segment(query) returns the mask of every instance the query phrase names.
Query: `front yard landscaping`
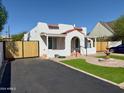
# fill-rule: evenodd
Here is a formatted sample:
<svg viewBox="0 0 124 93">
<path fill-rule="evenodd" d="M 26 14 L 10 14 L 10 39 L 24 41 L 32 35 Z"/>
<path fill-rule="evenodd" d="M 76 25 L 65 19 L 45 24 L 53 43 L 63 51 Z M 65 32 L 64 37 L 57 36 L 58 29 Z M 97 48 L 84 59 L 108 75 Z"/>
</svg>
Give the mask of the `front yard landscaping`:
<svg viewBox="0 0 124 93">
<path fill-rule="evenodd" d="M 110 58 L 119 59 L 120 60 L 124 60 L 124 56 L 116 55 L 110 55 Z M 105 58 L 107 56 L 95 56 L 98 58 Z"/>
<path fill-rule="evenodd" d="M 61 61 L 64 63 L 70 65 L 74 67 L 85 71 L 98 76 L 109 80 L 113 82 L 118 83 L 118 84 L 124 82 L 124 68 L 118 67 L 114 68 L 116 67 L 105 67 L 92 64 L 87 63 L 86 60 L 82 59 L 75 59 L 71 60 L 67 60 Z"/>
</svg>

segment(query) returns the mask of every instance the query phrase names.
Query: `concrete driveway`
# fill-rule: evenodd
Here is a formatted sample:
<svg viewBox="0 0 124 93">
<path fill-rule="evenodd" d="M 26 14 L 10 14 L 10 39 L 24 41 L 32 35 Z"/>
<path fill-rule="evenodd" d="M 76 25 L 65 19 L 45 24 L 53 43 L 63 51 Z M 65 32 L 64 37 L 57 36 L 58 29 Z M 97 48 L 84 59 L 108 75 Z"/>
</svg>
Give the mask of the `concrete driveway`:
<svg viewBox="0 0 124 93">
<path fill-rule="evenodd" d="M 0 91 L 0 93 L 22 93 L 124 93 L 121 89 L 113 85 L 109 84 L 105 82 L 89 76 L 80 72 L 73 70 L 57 63 L 53 62 L 49 60 L 43 60 L 36 58 L 32 58 L 30 59 L 19 59 L 7 64 L 2 82 L 1 87 L 11 87 L 11 89 L 9 89 L 13 91 Z"/>
</svg>

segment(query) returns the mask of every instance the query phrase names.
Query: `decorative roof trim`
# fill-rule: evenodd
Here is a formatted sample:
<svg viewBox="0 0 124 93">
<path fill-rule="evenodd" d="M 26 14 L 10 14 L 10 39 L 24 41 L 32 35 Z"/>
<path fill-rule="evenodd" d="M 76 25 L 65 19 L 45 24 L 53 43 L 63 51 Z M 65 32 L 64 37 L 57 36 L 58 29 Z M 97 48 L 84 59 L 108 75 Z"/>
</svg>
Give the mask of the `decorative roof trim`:
<svg viewBox="0 0 124 93">
<path fill-rule="evenodd" d="M 74 29 L 68 30 L 62 33 L 63 34 L 65 34 L 75 31 L 81 32 L 79 33 L 84 34 L 82 33 L 83 29 L 75 28 Z"/>
</svg>

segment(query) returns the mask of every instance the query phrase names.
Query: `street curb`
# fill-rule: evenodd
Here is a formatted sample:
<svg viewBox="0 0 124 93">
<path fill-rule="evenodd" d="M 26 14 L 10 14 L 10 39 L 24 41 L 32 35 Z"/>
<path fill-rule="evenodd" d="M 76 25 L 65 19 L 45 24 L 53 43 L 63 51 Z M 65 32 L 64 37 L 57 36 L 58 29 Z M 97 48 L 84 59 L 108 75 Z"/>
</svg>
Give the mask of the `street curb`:
<svg viewBox="0 0 124 93">
<path fill-rule="evenodd" d="M 124 88 L 119 85 L 121 84 L 118 84 L 109 80 L 105 79 L 90 73 L 83 70 L 81 70 L 72 66 L 66 64 L 59 61 L 52 60 L 55 62 L 70 68 L 83 73 L 85 74 L 93 77 L 99 79 L 108 83 L 116 86 L 122 89 L 124 89 Z"/>
<path fill-rule="evenodd" d="M 120 88 L 123 89 L 124 89 L 124 82 L 123 82 L 119 84 Z"/>
</svg>

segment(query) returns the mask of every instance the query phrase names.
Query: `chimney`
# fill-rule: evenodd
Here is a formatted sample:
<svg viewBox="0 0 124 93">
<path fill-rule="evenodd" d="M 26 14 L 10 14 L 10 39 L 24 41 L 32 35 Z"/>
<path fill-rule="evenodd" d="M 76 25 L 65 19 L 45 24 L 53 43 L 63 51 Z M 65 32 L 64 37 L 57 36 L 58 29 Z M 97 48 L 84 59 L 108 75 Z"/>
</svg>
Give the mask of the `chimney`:
<svg viewBox="0 0 124 93">
<path fill-rule="evenodd" d="M 75 23 L 73 26 L 75 27 Z"/>
</svg>

